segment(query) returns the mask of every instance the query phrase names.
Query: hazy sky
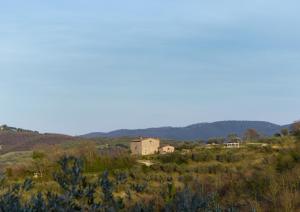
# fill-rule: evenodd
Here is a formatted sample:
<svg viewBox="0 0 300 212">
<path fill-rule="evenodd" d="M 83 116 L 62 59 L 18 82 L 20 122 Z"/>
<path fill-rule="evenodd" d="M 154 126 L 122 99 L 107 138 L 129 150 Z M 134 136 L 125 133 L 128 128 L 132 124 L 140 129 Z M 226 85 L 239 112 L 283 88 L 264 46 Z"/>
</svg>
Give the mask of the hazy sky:
<svg viewBox="0 0 300 212">
<path fill-rule="evenodd" d="M 207 122 L 221 120 L 264 120 L 282 124 L 288 123 L 300 118 L 300 0 L 253 0 L 249 1 L 237 0 L 211 0 L 207 1 L 191 0 L 105 0 L 50 0 L 46 1 L 34 0 L 0 1 L 0 123 L 42 131 L 78 134 L 94 131 L 107 131 L 120 128 L 140 128 L 158 126 L 182 126 L 198 122 Z"/>
</svg>

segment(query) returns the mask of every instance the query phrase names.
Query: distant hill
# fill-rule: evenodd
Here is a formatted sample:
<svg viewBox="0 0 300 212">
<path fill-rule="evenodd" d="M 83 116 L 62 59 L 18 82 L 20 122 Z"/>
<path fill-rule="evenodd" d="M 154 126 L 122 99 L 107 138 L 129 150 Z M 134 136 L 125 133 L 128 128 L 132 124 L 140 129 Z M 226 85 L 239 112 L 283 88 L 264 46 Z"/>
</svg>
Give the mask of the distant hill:
<svg viewBox="0 0 300 212">
<path fill-rule="evenodd" d="M 13 127 L 5 125 L 1 125 L 0 128 L 0 132 L 10 132 L 14 133 L 18 132 L 22 132 L 25 133 L 23 132 L 30 133 L 39 133 L 38 131 L 34 131 L 20 128 Z"/>
<path fill-rule="evenodd" d="M 31 150 L 39 146 L 46 146 L 60 144 L 67 142 L 80 140 L 80 138 L 65 135 L 55 134 L 40 134 L 40 133 L 28 130 L 0 130 L 0 146 L 3 148 L 0 148 L 0 154 L 6 153 L 9 152 L 18 151 Z"/>
<path fill-rule="evenodd" d="M 184 127 L 163 127 L 159 128 L 137 129 L 132 130 L 124 129 L 114 131 L 106 133 L 100 132 L 91 133 L 80 136 L 85 138 L 108 137 L 113 137 L 111 138 L 128 136 L 129 137 L 137 137 L 141 136 L 148 137 L 156 137 L 165 139 L 184 140 L 194 140 L 199 139 L 206 140 L 210 138 L 217 137 L 225 137 L 229 134 L 234 133 L 240 136 L 242 136 L 247 129 L 255 129 L 263 135 L 268 136 L 272 135 L 278 132 L 283 128 L 288 128 L 289 125 L 282 126 L 268 122 L 260 121 L 218 121 L 220 122 L 206 123 L 199 123 Z"/>
</svg>

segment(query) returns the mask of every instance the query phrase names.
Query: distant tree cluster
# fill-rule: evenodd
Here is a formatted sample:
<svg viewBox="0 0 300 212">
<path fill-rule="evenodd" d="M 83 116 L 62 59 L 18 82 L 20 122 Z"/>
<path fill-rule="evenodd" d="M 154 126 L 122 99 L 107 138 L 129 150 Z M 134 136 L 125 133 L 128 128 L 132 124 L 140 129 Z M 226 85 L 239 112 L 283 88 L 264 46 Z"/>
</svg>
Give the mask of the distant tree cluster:
<svg viewBox="0 0 300 212">
<path fill-rule="evenodd" d="M 244 139 L 247 140 L 254 141 L 252 140 L 257 140 L 262 136 L 254 129 L 248 129 L 244 134 Z"/>
<path fill-rule="evenodd" d="M 207 144 L 221 144 L 225 143 L 226 139 L 222 137 L 219 137 L 215 138 L 210 138 L 207 142 Z"/>
<path fill-rule="evenodd" d="M 7 125 L 1 125 L 0 127 L 0 131 L 9 132 L 25 132 L 36 133 L 40 133 L 37 131 L 33 131 L 20 128 L 11 127 Z"/>
<path fill-rule="evenodd" d="M 295 122 L 293 125 L 292 123 L 291 132 L 294 136 L 300 137 L 300 121 Z"/>
</svg>

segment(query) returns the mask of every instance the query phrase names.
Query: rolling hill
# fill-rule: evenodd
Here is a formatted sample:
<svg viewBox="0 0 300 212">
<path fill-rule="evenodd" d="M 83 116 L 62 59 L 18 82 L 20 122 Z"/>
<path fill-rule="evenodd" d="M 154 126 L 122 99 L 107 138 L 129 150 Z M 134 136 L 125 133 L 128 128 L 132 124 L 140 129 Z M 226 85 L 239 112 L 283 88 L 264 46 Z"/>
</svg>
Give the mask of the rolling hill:
<svg viewBox="0 0 300 212">
<path fill-rule="evenodd" d="M 0 131 L 0 146 L 2 147 L 0 150 L 0 154 L 16 151 L 22 151 L 31 150 L 39 146 L 46 146 L 60 144 L 72 141 L 76 141 L 81 139 L 79 138 L 65 135 L 55 134 L 41 134 L 37 132 L 25 131 Z"/>
<path fill-rule="evenodd" d="M 125 129 L 118 130 L 106 133 L 100 132 L 95 132 L 80 136 L 86 138 L 107 137 L 111 137 L 111 138 L 128 136 L 129 137 L 137 137 L 141 136 L 148 137 L 156 137 L 165 139 L 184 140 L 194 140 L 199 139 L 206 140 L 213 137 L 225 137 L 229 134 L 234 133 L 240 136 L 242 136 L 247 129 L 255 129 L 263 135 L 268 136 L 272 135 L 278 132 L 283 128 L 289 128 L 289 125 L 282 126 L 268 122 L 260 121 L 218 121 L 220 122 L 206 123 L 200 123 L 191 125 L 184 127 L 163 127 L 157 128 L 139 129 L 135 129 L 131 130 Z"/>
</svg>

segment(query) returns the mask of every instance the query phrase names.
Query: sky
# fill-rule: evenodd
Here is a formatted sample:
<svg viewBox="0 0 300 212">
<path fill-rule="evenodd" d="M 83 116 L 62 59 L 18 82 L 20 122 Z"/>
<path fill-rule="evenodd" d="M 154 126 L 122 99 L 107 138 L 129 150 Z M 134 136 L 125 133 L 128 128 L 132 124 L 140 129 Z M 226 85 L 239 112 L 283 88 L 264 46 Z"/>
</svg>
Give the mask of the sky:
<svg viewBox="0 0 300 212">
<path fill-rule="evenodd" d="M 296 0 L 254 0 L 250 1 L 236 0 L 212 0 L 208 1 L 190 0 L 114 0 L 110 1 L 98 0 L 53 0 L 49 1 L 31 0 L 0 1 L 0 123 L 27 129 L 76 135 L 98 131 L 109 131 L 122 128 L 141 128 L 165 126 L 183 126 L 200 122 L 210 122 L 222 120 L 262 120 L 284 125 L 300 119 L 300 16 L 299 12 L 300 2 Z"/>
</svg>

